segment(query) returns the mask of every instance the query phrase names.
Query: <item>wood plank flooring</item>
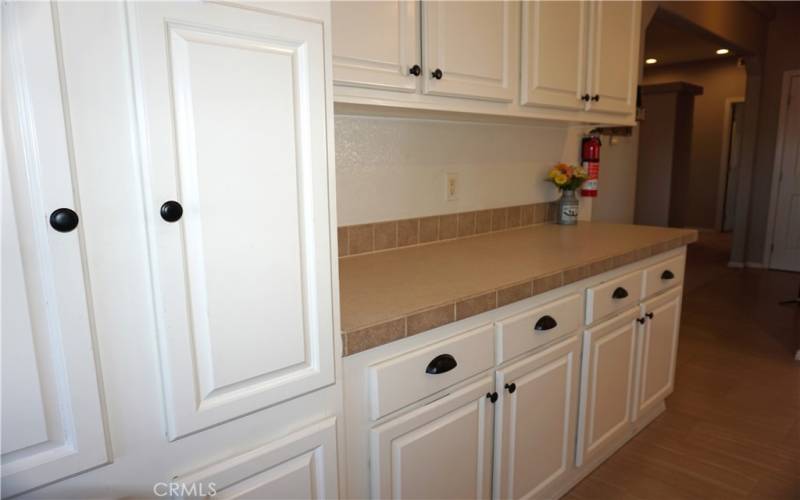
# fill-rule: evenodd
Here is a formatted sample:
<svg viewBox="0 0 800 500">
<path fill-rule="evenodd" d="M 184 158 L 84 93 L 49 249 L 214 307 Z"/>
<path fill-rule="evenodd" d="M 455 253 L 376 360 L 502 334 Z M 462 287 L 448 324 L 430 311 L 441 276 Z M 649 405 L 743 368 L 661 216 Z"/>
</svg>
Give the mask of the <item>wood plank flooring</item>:
<svg viewBox="0 0 800 500">
<path fill-rule="evenodd" d="M 800 274 L 769 271 L 735 270 L 726 267 L 730 239 L 723 235 L 703 233 L 699 242 L 689 249 L 675 391 L 667 400 L 667 411 L 563 497 L 570 500 L 606 499 L 623 500 L 686 499 L 800 499 L 800 363 L 792 359 L 800 341 L 800 306 L 777 306 L 777 301 L 796 295 Z"/>
</svg>

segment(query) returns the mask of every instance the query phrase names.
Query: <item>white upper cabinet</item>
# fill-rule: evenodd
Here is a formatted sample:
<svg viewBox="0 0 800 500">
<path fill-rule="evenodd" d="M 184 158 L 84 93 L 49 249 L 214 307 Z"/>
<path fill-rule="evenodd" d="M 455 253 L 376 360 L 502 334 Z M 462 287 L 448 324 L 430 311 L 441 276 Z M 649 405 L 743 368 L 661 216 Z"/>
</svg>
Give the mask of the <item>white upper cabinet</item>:
<svg viewBox="0 0 800 500">
<path fill-rule="evenodd" d="M 322 24 L 229 6 L 206 4 L 169 4 L 140 2 L 129 4 L 137 106 L 140 111 L 140 129 L 149 233 L 169 436 L 173 439 L 252 412 L 333 383 L 333 331 L 323 35 Z M 172 201 L 182 204 L 182 218 L 172 223 L 179 211 Z"/>
<path fill-rule="evenodd" d="M 354 2 L 344 1 L 331 3 L 332 21 L 339 29 L 332 30 L 333 50 L 333 77 L 336 84 L 414 92 L 417 88 L 418 77 L 412 74 L 421 70 L 421 60 L 419 26 L 419 2 L 398 0 L 375 2 Z"/>
<path fill-rule="evenodd" d="M 424 93 L 458 96 L 504 101 L 511 101 L 513 97 L 512 83 L 516 77 L 512 45 L 516 43 L 515 34 L 517 3 L 504 1 L 484 2 L 449 2 L 433 1 L 423 3 L 422 29 Z"/>
<path fill-rule="evenodd" d="M 545 1 L 530 2 L 525 0 L 522 4 L 521 63 L 521 105 L 551 107 L 577 110 L 585 108 L 585 100 L 580 99 L 586 92 L 587 34 L 589 11 L 588 2 L 568 1 L 561 2 Z"/>
<path fill-rule="evenodd" d="M 635 113 L 637 84 L 639 67 L 638 61 L 640 36 L 640 2 L 615 1 L 592 2 L 592 21 L 589 47 L 590 53 L 590 73 L 587 84 L 591 97 L 588 110 L 625 114 Z"/>
<path fill-rule="evenodd" d="M 3 73 L 5 77 L 2 96 L 4 139 L 8 149 L 2 163 L 2 412 L 2 494 L 5 498 L 109 462 L 108 454 L 91 313 L 89 281 L 76 181 L 71 168 L 72 139 L 65 125 L 69 118 L 62 100 L 61 49 L 54 39 L 56 7 L 46 3 L 9 3 L 3 5 Z M 78 224 L 59 225 L 53 214 L 60 209 L 71 209 L 79 218 L 61 220 Z"/>
</svg>

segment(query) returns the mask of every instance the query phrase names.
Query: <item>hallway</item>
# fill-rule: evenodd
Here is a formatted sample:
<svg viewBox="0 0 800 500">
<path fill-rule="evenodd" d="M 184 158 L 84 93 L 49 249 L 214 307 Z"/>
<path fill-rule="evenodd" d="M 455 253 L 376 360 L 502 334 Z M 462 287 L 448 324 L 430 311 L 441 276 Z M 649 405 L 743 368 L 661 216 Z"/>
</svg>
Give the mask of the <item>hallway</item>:
<svg viewBox="0 0 800 500">
<path fill-rule="evenodd" d="M 675 391 L 667 400 L 667 411 L 565 496 L 568 500 L 619 499 L 800 499 L 800 363 L 792 360 L 800 339 L 800 307 L 776 305 L 778 301 L 794 296 L 800 283 L 800 274 L 755 270 L 735 270 L 726 267 L 730 239 L 725 235 L 702 233 L 699 242 L 689 247 Z"/>
</svg>

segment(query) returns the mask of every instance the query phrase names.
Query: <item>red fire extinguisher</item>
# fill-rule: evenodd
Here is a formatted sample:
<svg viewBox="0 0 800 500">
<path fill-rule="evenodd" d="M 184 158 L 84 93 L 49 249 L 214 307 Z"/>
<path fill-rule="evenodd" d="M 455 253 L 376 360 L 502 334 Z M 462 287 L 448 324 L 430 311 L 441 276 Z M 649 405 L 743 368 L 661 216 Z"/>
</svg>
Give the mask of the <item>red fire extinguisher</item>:
<svg viewBox="0 0 800 500">
<path fill-rule="evenodd" d="M 584 183 L 581 190 L 581 196 L 588 197 L 596 197 L 598 190 L 599 166 L 600 152 L 601 142 L 599 137 L 595 135 L 592 135 L 583 137 L 581 151 L 582 166 L 588 172 L 588 178 Z"/>
</svg>

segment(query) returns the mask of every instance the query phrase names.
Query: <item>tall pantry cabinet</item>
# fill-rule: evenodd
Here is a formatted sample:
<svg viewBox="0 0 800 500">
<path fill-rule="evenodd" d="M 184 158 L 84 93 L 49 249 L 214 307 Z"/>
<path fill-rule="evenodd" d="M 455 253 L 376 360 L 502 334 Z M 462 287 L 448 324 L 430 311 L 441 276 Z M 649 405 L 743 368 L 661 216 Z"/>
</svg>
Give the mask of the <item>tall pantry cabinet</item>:
<svg viewBox="0 0 800 500">
<path fill-rule="evenodd" d="M 9 151 L 3 168 L 2 496 L 28 493 L 31 497 L 152 496 L 182 486 L 207 494 L 211 489 L 227 497 L 302 495 L 309 498 L 338 497 L 337 439 L 341 389 L 336 377 L 339 350 L 335 234 L 330 63 L 326 58 L 330 17 L 328 4 L 128 3 L 7 3 L 3 5 L 3 74 L 9 76 L 3 90 L 4 141 Z"/>
</svg>

